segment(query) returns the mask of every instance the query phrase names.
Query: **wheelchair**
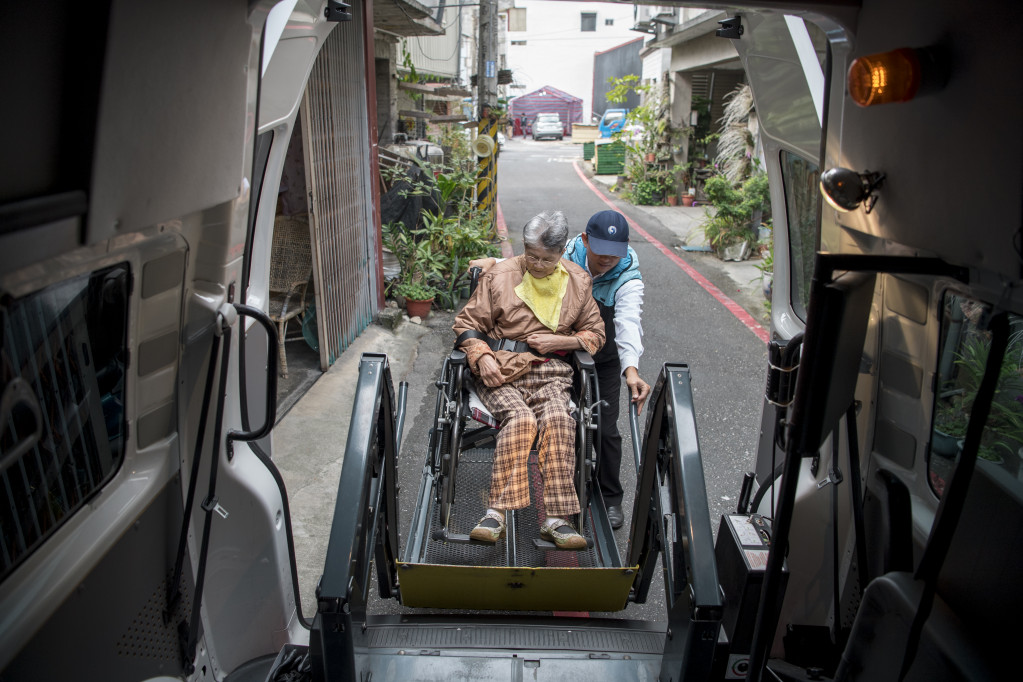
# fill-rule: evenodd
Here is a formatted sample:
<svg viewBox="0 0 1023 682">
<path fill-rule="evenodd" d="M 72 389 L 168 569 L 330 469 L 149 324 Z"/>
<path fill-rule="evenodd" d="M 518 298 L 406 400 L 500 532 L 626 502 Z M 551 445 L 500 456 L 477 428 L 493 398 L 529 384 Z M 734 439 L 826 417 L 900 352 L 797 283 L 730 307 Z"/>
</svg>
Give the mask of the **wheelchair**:
<svg viewBox="0 0 1023 682">
<path fill-rule="evenodd" d="M 535 439 L 529 455 L 530 507 L 508 512 L 506 537 L 495 544 L 471 540 L 468 534 L 486 508 L 493 460 L 500 424 L 488 411 L 476 393 L 472 374 L 463 351 L 455 348 L 444 361 L 437 381 L 434 420 L 430 433 L 423 488 L 430 491 L 432 498 L 421 502 L 431 504 L 426 542 L 450 548 L 449 552 L 435 552 L 444 563 L 520 566 L 551 564 L 551 558 L 545 555 L 552 550 L 571 553 L 539 538 L 539 525 L 544 516 L 540 475 Z M 575 351 L 564 358 L 574 369 L 569 408 L 576 425 L 574 479 L 581 510 L 572 520 L 579 531 L 587 540 L 587 548 L 581 554 L 607 553 L 606 546 L 614 541 L 596 480 L 596 469 L 599 458 L 600 401 L 594 363 L 591 355 L 584 351 Z M 582 556 L 579 565 L 602 565 L 599 558 Z"/>
<path fill-rule="evenodd" d="M 442 525 L 433 535 L 451 541 L 470 541 L 451 529 L 451 509 L 455 499 L 455 490 L 460 460 L 467 451 L 478 450 L 487 445 L 495 446 L 501 423 L 487 410 L 475 390 L 474 381 L 463 351 L 456 349 L 445 359 L 437 386 L 434 424 L 429 447 L 431 468 L 437 478 L 436 491 Z M 584 351 L 576 351 L 566 358 L 575 370 L 569 408 L 576 423 L 575 451 L 576 457 L 575 486 L 582 510 L 574 521 L 579 529 L 584 528 L 587 503 L 593 495 L 598 454 L 593 444 L 599 445 L 600 407 L 594 364 L 591 355 Z M 535 439 L 530 454 L 531 468 L 536 455 L 537 444 Z"/>
</svg>

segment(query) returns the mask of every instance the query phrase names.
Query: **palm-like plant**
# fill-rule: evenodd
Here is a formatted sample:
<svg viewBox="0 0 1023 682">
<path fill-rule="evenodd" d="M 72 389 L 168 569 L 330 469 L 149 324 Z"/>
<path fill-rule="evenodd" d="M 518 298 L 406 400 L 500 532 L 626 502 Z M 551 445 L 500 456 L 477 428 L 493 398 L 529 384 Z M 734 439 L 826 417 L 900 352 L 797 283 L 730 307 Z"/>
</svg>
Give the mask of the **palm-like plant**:
<svg viewBox="0 0 1023 682">
<path fill-rule="evenodd" d="M 751 174 L 756 142 L 755 138 L 749 127 L 749 122 L 754 110 L 753 92 L 748 84 L 740 84 L 733 92 L 726 96 L 727 101 L 721 121 L 721 133 L 718 141 L 716 161 L 723 175 L 733 184 L 738 184 Z"/>
</svg>

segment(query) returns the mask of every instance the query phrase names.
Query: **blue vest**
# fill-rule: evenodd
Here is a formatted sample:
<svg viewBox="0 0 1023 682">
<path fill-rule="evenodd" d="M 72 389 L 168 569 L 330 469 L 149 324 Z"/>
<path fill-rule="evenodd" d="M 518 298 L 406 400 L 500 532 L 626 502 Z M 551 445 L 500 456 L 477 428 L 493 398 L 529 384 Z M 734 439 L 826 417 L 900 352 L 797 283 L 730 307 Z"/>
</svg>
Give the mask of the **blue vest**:
<svg viewBox="0 0 1023 682">
<path fill-rule="evenodd" d="M 593 279 L 592 288 L 593 297 L 603 306 L 613 309 L 615 302 L 615 296 L 618 290 L 624 283 L 636 279 L 641 279 L 638 263 L 638 258 L 634 250 L 629 245 L 627 256 L 619 260 L 618 264 L 605 274 Z M 568 259 L 586 269 L 586 250 L 582 240 L 582 235 L 579 235 L 569 242 L 565 255 Z"/>
</svg>

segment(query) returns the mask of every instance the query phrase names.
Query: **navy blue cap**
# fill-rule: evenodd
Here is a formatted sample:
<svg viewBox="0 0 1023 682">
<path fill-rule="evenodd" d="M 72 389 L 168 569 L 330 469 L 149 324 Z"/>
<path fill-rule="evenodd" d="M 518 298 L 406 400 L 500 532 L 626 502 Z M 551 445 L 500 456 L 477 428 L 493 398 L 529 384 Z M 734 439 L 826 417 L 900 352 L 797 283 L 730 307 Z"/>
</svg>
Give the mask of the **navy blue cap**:
<svg viewBox="0 0 1023 682">
<path fill-rule="evenodd" d="M 599 255 L 612 256 L 623 258 L 627 256 L 628 251 L 629 229 L 626 218 L 621 213 L 611 210 L 604 210 L 593 215 L 589 220 L 586 227 L 586 233 L 590 250 Z"/>
</svg>

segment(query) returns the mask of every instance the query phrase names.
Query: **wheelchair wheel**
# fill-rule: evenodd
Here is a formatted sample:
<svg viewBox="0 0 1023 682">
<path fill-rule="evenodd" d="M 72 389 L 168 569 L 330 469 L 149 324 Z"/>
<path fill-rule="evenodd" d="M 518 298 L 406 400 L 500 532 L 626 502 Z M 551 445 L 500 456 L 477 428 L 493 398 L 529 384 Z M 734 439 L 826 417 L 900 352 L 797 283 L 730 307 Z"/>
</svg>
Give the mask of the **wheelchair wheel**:
<svg viewBox="0 0 1023 682">
<path fill-rule="evenodd" d="M 439 480 L 437 485 L 442 523 L 446 529 L 449 524 L 451 507 L 455 493 L 455 478 L 466 412 L 466 403 L 463 393 L 463 387 L 465 367 L 464 363 L 447 363 L 449 370 L 445 378 L 445 385 L 443 389 L 445 395 L 440 437 L 437 451 L 438 471 Z"/>
<path fill-rule="evenodd" d="M 600 413 L 595 375 L 588 370 L 582 368 L 580 379 L 576 444 L 577 461 L 575 477 L 576 490 L 580 505 L 580 512 L 578 520 L 578 530 L 582 532 L 589 499 L 590 485 L 593 479 L 596 461 L 596 453 L 594 448 L 595 432 L 594 427 L 599 430 L 599 417 Z"/>
</svg>

